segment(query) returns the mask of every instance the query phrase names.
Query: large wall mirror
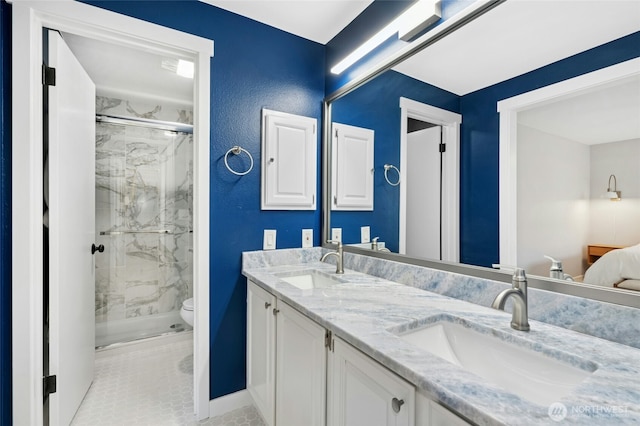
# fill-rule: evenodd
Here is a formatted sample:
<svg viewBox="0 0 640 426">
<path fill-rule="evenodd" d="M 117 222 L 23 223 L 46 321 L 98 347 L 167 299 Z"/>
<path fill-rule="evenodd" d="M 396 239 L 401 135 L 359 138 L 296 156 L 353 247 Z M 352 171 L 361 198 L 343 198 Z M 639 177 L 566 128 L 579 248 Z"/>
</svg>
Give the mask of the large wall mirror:
<svg viewBox="0 0 640 426">
<path fill-rule="evenodd" d="M 346 250 L 508 282 L 509 273 L 491 269 L 492 264 L 518 265 L 529 272 L 531 286 L 617 303 L 640 307 L 640 281 L 617 285 L 623 278 L 640 278 L 640 270 L 620 277 L 619 269 L 633 270 L 629 258 L 640 266 L 640 17 L 640 3 L 620 1 L 508 1 L 482 5 L 478 1 L 452 18 L 462 23 L 443 37 L 432 29 L 328 97 L 325 103 L 323 236 L 327 241 L 339 228 Z M 339 139 L 342 125 L 374 132 L 370 148 L 357 136 Z M 340 193 L 371 198 L 363 208 L 340 207 Z M 550 279 L 554 263 L 546 255 L 563 263 L 563 274 Z M 588 283 L 584 276 L 586 270 L 597 271 L 602 280 Z M 345 144 L 350 143 L 352 160 L 345 162 Z M 365 162 L 367 149 L 373 149 L 372 165 Z M 621 201 L 611 201 L 611 194 L 621 190 Z M 625 248 L 607 255 L 598 260 L 610 248 Z"/>
</svg>

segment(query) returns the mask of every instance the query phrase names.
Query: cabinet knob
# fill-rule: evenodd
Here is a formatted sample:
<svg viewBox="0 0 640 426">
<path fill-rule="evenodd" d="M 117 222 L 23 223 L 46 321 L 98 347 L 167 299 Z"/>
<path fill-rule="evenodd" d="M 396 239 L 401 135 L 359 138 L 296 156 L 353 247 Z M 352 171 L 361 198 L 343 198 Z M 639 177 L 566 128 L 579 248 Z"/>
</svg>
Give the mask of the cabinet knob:
<svg viewBox="0 0 640 426">
<path fill-rule="evenodd" d="M 404 400 L 398 399 L 394 397 L 391 402 L 392 402 L 392 408 L 395 413 L 399 413 L 401 409 L 401 407 L 404 403 Z"/>
<path fill-rule="evenodd" d="M 273 310 L 273 315 L 276 315 L 281 311 L 275 308 Z"/>
<path fill-rule="evenodd" d="M 271 306 L 271 303 L 267 302 L 266 301 L 264 305 L 266 310 L 267 309 Z"/>
</svg>

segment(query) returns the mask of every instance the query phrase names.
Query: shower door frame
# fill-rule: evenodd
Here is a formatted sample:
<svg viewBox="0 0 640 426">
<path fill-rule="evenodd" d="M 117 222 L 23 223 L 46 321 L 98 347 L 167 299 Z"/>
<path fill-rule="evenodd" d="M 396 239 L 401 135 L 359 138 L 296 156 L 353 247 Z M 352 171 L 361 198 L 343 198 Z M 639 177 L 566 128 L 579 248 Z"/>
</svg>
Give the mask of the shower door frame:
<svg viewBox="0 0 640 426">
<path fill-rule="evenodd" d="M 209 417 L 210 406 L 209 301 L 210 141 L 210 62 L 213 55 L 213 41 L 78 2 L 67 1 L 45 2 L 9 0 L 12 4 L 12 91 L 12 375 L 12 394 L 13 420 L 15 424 L 34 425 L 43 424 L 43 263 L 42 197 L 43 191 L 43 134 L 41 65 L 43 56 L 42 35 L 43 28 L 50 28 L 135 48 L 149 50 L 159 54 L 177 55 L 193 59 L 195 65 L 194 96 L 194 175 L 193 218 L 195 326 L 194 331 L 194 410 L 198 420 Z"/>
</svg>

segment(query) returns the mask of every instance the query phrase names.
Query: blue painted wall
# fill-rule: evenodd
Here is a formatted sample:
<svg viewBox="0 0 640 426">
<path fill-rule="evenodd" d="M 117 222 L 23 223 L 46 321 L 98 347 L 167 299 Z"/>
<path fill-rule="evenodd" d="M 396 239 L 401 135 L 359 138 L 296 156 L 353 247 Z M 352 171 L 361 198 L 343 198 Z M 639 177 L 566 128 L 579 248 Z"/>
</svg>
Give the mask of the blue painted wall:
<svg viewBox="0 0 640 426">
<path fill-rule="evenodd" d="M 640 56 L 640 32 L 631 35 L 565 59 L 528 73 L 461 97 L 460 110 L 463 116 L 461 141 L 460 212 L 460 256 L 461 262 L 483 266 L 488 266 L 499 261 L 499 138 L 499 116 L 497 112 L 497 101 L 511 97 Z"/>
<path fill-rule="evenodd" d="M 10 68 L 11 58 L 11 44 L 10 40 L 11 24 L 11 6 L 3 1 L 0 5 L 0 58 L 0 424 L 5 425 L 11 424 L 11 313 L 11 178 L 11 72 Z"/>
<path fill-rule="evenodd" d="M 229 146 L 240 145 L 251 151 L 258 165 L 260 157 L 260 111 L 262 107 L 319 118 L 325 87 L 330 92 L 339 87 L 341 82 L 323 71 L 334 64 L 324 56 L 339 57 L 350 49 L 337 38 L 326 47 L 195 1 L 157 1 L 153 2 L 95 1 L 89 3 L 121 13 L 215 40 L 215 56 L 212 60 L 211 96 L 211 375 L 211 398 L 245 388 L 245 280 L 240 276 L 241 251 L 261 249 L 263 228 L 278 229 L 278 248 L 300 246 L 301 228 L 314 228 L 314 245 L 319 244 L 320 212 L 260 212 L 260 182 L 259 167 L 243 178 L 234 177 L 224 167 L 222 158 Z M 461 255 L 464 262 L 485 265 L 497 260 L 498 240 L 497 202 L 498 186 L 498 118 L 494 108 L 496 101 L 628 59 L 640 56 L 640 32 L 628 37 L 511 80 L 465 96 L 459 99 L 429 86 L 423 95 L 424 85 L 393 73 L 384 76 L 395 90 L 379 89 L 373 99 L 364 95 L 358 102 L 376 103 L 380 98 L 393 97 L 396 106 L 398 94 L 463 114 L 461 158 Z M 0 424 L 11 424 L 10 331 L 10 264 L 11 137 L 10 120 L 10 5 L 0 1 L 0 121 L 0 397 Z M 376 139 L 380 142 L 386 132 L 399 135 L 399 108 L 396 117 L 392 114 L 383 120 L 389 125 L 377 131 Z M 338 105 L 336 120 L 363 120 L 361 125 L 366 127 L 368 117 L 343 115 Z M 397 154 L 381 152 L 377 170 L 385 162 L 384 155 L 397 162 Z M 471 1 L 444 1 L 455 6 Z M 376 184 L 378 189 L 383 174 L 377 173 Z M 359 238 L 359 223 L 354 227 Z M 375 114 L 385 114 L 381 108 Z"/>
<path fill-rule="evenodd" d="M 246 280 L 241 275 L 241 251 L 262 249 L 263 229 L 277 229 L 277 248 L 301 247 L 301 228 L 314 228 L 314 244 L 319 244 L 320 210 L 300 212 L 264 212 L 260 210 L 260 131 L 261 109 L 266 108 L 321 119 L 321 102 L 324 95 L 324 46 L 205 4 L 192 1 L 126 1 L 91 1 L 90 3 L 120 13 L 207 38 L 215 41 L 215 53 L 211 63 L 211 233 L 210 237 L 211 255 L 210 314 L 211 338 L 211 399 L 245 388 Z M 256 162 L 255 170 L 243 177 L 234 176 L 224 167 L 223 156 L 233 145 L 240 145 L 251 152 Z"/>
<path fill-rule="evenodd" d="M 399 105 L 399 97 L 404 97 L 455 112 L 459 112 L 459 96 L 391 70 L 386 72 L 367 84 L 333 103 L 332 110 L 333 122 L 371 129 L 375 130 L 374 149 L 374 212 L 335 211 L 331 213 L 331 226 L 342 228 L 344 243 L 360 243 L 360 226 L 371 226 L 371 238 L 378 236 L 390 250 L 397 252 L 399 239 L 399 212 L 400 186 L 390 186 L 384 179 L 384 164 L 390 163 L 399 167 L 400 153 L 401 111 Z M 395 178 L 395 172 L 390 172 L 390 178 Z"/>
</svg>

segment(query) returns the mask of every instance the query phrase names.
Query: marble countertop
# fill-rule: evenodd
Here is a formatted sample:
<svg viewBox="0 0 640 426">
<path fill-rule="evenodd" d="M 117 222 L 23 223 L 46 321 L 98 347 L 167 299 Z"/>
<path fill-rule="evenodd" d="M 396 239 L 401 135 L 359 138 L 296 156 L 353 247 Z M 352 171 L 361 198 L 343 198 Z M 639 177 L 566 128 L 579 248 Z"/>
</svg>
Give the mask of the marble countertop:
<svg viewBox="0 0 640 426">
<path fill-rule="evenodd" d="M 519 425 L 558 424 L 549 416 L 549 407 L 533 403 L 399 338 L 393 331 L 426 318 L 440 315 L 454 317 L 459 321 L 492 330 L 504 340 L 514 341 L 580 367 L 598 368 L 572 392 L 558 401 L 567 411 L 560 424 L 640 424 L 640 350 L 530 319 L 531 332 L 519 332 L 510 328 L 511 314 L 345 269 L 345 275 L 334 276 L 335 266 L 309 259 L 307 263 L 265 267 L 243 263 L 243 274 L 265 289 L 424 391 L 428 396 L 479 425 Z M 275 275 L 312 269 L 342 280 L 331 287 L 302 290 L 287 283 Z"/>
</svg>

